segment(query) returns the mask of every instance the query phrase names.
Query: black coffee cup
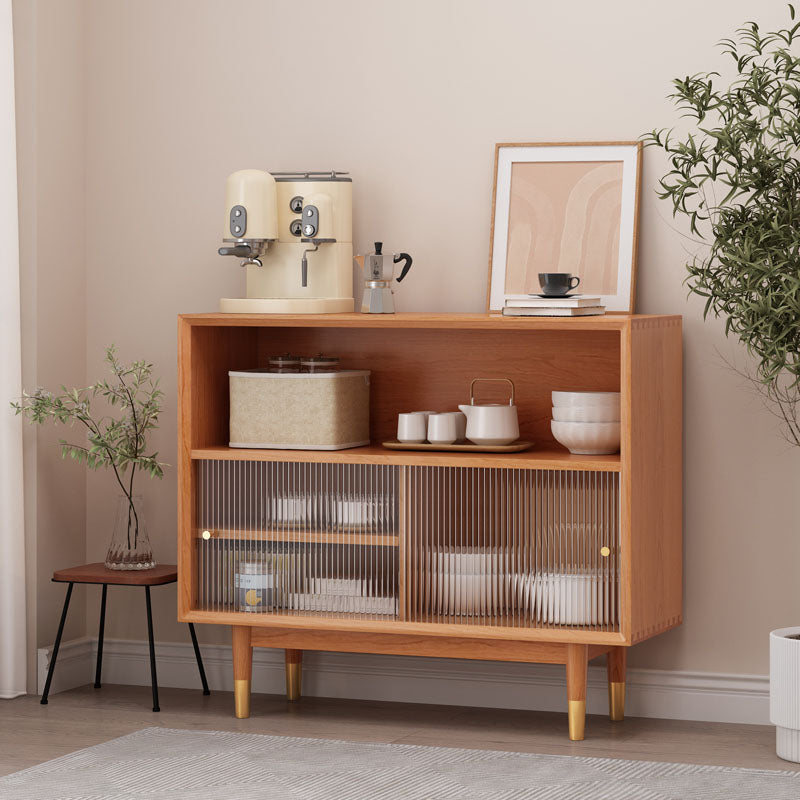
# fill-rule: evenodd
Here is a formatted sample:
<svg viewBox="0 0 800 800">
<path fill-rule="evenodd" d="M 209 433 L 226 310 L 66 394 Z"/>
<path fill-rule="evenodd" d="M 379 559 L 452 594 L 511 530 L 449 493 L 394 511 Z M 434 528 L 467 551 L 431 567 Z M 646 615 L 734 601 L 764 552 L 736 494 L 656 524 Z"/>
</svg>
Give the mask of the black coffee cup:
<svg viewBox="0 0 800 800">
<path fill-rule="evenodd" d="M 569 273 L 538 273 L 539 281 L 543 294 L 550 296 L 562 296 L 578 286 L 580 282 L 580 278 Z"/>
</svg>

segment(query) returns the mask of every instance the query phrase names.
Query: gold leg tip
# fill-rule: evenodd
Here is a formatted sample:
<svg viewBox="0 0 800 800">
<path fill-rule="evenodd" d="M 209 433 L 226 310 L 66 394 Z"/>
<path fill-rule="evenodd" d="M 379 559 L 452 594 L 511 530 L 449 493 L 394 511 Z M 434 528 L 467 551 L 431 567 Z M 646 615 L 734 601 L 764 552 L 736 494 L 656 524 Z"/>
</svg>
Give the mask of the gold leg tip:
<svg viewBox="0 0 800 800">
<path fill-rule="evenodd" d="M 235 717 L 240 719 L 249 718 L 250 714 L 250 680 L 238 679 L 234 681 Z"/>
<path fill-rule="evenodd" d="M 569 737 L 571 741 L 582 741 L 585 737 L 585 713 L 586 705 L 585 701 L 576 701 L 570 700 L 568 704 Z"/>
<path fill-rule="evenodd" d="M 299 663 L 286 663 L 286 695 L 288 701 L 298 701 L 301 697 L 302 665 Z"/>
<path fill-rule="evenodd" d="M 625 697 L 625 688 L 626 684 L 623 682 L 609 682 L 609 716 L 612 721 L 624 721 Z"/>
</svg>

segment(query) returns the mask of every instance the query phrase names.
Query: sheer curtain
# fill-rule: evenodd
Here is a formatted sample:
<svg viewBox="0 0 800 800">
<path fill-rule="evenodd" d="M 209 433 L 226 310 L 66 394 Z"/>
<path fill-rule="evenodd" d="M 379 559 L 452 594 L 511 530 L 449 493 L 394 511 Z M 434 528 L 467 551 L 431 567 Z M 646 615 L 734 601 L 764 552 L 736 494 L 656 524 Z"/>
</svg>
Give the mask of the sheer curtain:
<svg viewBox="0 0 800 800">
<path fill-rule="evenodd" d="M 0 0 L 0 698 L 10 698 L 26 693 L 26 638 L 25 579 L 21 418 L 14 416 L 8 404 L 21 393 L 20 295 L 19 264 L 13 45 L 11 0 Z"/>
</svg>

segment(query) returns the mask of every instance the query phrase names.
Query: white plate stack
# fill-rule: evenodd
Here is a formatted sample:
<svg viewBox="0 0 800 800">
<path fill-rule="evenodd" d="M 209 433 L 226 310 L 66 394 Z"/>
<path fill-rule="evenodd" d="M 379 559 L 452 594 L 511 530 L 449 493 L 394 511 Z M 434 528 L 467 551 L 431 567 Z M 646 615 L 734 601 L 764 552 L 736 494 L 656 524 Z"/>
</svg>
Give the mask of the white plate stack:
<svg viewBox="0 0 800 800">
<path fill-rule="evenodd" d="M 620 392 L 552 391 L 552 413 L 551 430 L 555 439 L 572 453 L 590 455 L 613 454 L 618 452 L 620 447 Z"/>
<path fill-rule="evenodd" d="M 576 574 L 566 573 L 545 573 L 540 574 L 516 575 L 516 583 L 520 610 L 538 624 L 573 625 L 596 625 L 609 623 L 610 591 L 610 581 L 602 575 L 585 572 Z"/>
<path fill-rule="evenodd" d="M 445 615 L 484 616 L 503 613 L 508 607 L 511 588 L 511 575 L 505 571 L 504 561 L 495 549 L 465 549 L 461 552 L 437 551 L 425 554 L 424 565 L 423 601 L 432 612 Z"/>
</svg>

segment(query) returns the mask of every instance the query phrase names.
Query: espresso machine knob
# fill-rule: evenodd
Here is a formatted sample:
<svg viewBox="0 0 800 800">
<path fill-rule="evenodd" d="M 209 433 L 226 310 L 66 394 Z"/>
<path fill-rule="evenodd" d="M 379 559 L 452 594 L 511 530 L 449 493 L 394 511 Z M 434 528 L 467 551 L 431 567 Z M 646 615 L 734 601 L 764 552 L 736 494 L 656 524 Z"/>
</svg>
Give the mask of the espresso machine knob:
<svg viewBox="0 0 800 800">
<path fill-rule="evenodd" d="M 308 205 L 303 208 L 302 232 L 305 238 L 314 238 L 319 228 L 320 217 L 318 208 L 312 205 Z"/>
</svg>

